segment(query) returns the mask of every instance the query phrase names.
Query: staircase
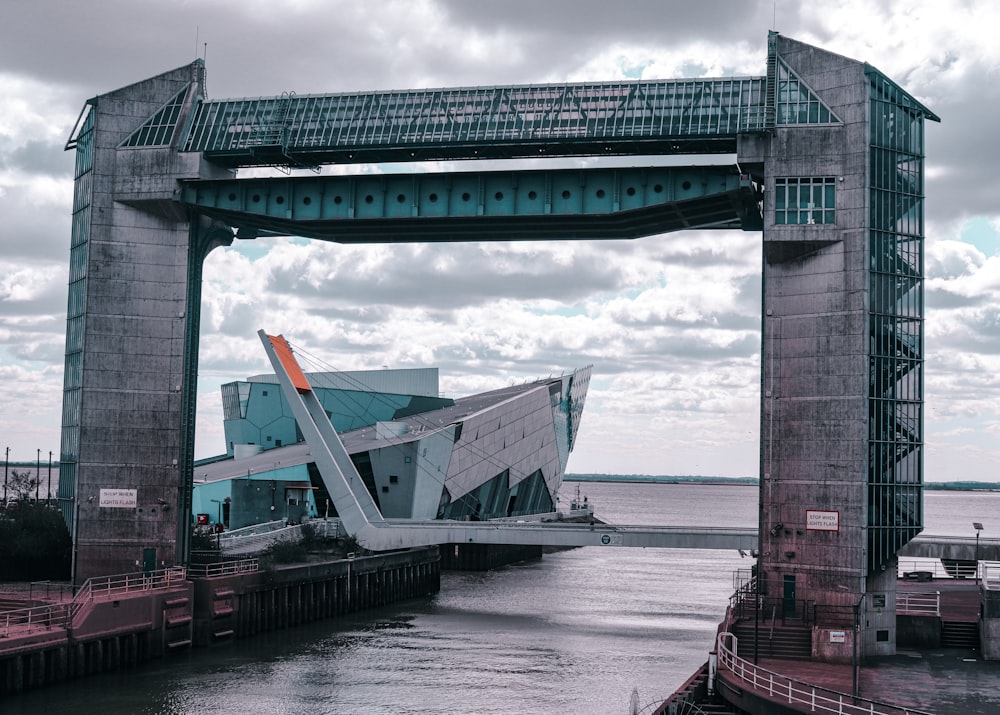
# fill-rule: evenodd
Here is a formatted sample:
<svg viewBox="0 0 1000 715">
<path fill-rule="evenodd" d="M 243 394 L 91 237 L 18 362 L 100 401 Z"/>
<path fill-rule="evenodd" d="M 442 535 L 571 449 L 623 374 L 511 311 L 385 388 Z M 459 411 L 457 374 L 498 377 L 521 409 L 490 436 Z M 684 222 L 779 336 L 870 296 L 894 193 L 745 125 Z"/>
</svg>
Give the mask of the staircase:
<svg viewBox="0 0 1000 715">
<path fill-rule="evenodd" d="M 760 643 L 756 653 L 760 657 L 793 660 L 810 660 L 812 656 L 811 646 L 812 642 L 811 628 L 798 622 L 787 622 L 783 624 L 774 623 L 773 630 L 771 623 L 760 623 L 757 630 L 760 636 Z M 753 622 L 741 621 L 731 629 L 737 638 L 738 656 L 745 659 L 752 660 L 754 656 L 755 627 Z"/>
<path fill-rule="evenodd" d="M 958 648 L 978 650 L 981 645 L 978 624 L 973 622 L 942 621 L 941 646 L 947 648 Z"/>
</svg>

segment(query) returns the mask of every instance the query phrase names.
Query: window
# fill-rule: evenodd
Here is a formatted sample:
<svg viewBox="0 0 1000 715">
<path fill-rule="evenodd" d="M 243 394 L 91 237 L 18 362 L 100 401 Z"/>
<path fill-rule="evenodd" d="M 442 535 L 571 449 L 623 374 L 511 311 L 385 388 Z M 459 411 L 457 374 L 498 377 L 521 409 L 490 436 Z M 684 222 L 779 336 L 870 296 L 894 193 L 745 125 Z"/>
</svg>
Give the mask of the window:
<svg viewBox="0 0 1000 715">
<path fill-rule="evenodd" d="M 814 124 L 838 123 L 839 120 L 808 86 L 779 58 L 777 64 L 776 120 L 779 125 Z"/>
<path fill-rule="evenodd" d="M 835 224 L 835 179 L 831 177 L 809 178 L 793 178 L 775 178 L 775 224 Z"/>
<path fill-rule="evenodd" d="M 398 475 L 391 475 L 390 474 L 389 479 L 390 484 L 394 484 L 398 483 Z"/>
</svg>

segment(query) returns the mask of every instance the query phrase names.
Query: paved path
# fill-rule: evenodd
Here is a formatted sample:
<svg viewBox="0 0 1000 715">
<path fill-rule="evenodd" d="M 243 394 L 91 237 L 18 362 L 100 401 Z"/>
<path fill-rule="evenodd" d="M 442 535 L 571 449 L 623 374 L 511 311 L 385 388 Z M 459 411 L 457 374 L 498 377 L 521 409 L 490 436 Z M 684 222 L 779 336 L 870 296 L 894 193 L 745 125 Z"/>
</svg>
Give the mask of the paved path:
<svg viewBox="0 0 1000 715">
<path fill-rule="evenodd" d="M 942 648 L 933 650 L 899 649 L 896 656 L 872 658 L 861 667 L 859 673 L 859 695 L 865 698 L 914 708 L 939 715 L 997 715 L 1000 711 L 1000 661 L 984 661 L 978 650 Z M 899 582 L 899 592 L 940 592 L 943 618 L 952 621 L 977 622 L 979 609 L 978 585 L 972 580 L 942 580 L 928 582 Z M 853 670 L 851 666 L 815 662 L 762 658 L 759 663 L 761 667 L 793 679 L 850 694 L 853 689 Z"/>
</svg>

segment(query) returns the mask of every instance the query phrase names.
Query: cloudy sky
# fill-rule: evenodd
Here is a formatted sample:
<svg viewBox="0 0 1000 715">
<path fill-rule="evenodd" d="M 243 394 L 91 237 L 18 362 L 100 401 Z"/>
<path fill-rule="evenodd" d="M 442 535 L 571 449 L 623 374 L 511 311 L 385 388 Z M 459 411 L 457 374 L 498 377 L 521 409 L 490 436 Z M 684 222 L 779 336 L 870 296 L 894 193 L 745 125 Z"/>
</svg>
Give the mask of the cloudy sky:
<svg viewBox="0 0 1000 715">
<path fill-rule="evenodd" d="M 5 0 L 0 7 L 0 373 L 0 450 L 9 445 L 12 459 L 34 460 L 36 449 L 58 453 L 73 161 L 63 147 L 85 99 L 205 57 L 211 98 L 408 88 L 646 78 L 764 75 L 767 29 L 876 65 L 939 114 L 944 122 L 927 124 L 926 467 L 928 480 L 1000 478 L 1000 142 L 995 129 L 1000 107 L 1000 6 L 992 2 L 855 1 L 778 2 L 549 0 L 273 1 Z M 292 239 L 249 242 L 210 254 L 205 271 L 197 456 L 224 452 L 219 384 L 268 370 L 254 331 L 281 332 L 337 369 L 438 366 L 443 392 L 453 397 L 593 363 L 594 376 L 570 472 L 754 475 L 758 472 L 760 235 L 740 232 L 685 232 L 633 241 L 351 247 Z"/>
</svg>

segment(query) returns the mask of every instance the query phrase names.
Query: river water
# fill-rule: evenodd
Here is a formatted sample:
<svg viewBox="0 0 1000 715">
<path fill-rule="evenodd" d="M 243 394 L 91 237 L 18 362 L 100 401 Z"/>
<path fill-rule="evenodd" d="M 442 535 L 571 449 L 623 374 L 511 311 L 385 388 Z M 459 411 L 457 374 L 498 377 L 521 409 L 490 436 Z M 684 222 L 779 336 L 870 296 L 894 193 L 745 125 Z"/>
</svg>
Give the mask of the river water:
<svg viewBox="0 0 1000 715">
<path fill-rule="evenodd" d="M 626 713 L 633 688 L 638 690 L 641 704 L 663 700 L 704 662 L 732 590 L 732 571 L 751 565 L 736 552 L 589 547 L 546 555 L 542 560 L 484 573 L 445 573 L 439 594 L 347 618 L 274 633 L 212 649 L 199 649 L 120 672 L 98 675 L 0 700 L 0 713 L 57 715 L 63 713 L 233 714 L 502 713 Z M 580 486 L 604 521 L 634 524 L 728 526 L 754 526 L 757 516 L 757 487 L 725 486 L 585 483 Z M 926 492 L 926 534 L 973 536 L 972 521 L 984 523 L 984 536 L 1000 534 L 1000 492 Z M 576 486 L 569 482 L 563 486 L 564 497 Z"/>
</svg>

